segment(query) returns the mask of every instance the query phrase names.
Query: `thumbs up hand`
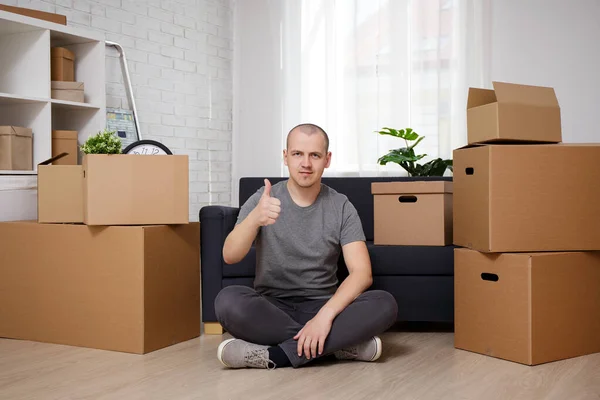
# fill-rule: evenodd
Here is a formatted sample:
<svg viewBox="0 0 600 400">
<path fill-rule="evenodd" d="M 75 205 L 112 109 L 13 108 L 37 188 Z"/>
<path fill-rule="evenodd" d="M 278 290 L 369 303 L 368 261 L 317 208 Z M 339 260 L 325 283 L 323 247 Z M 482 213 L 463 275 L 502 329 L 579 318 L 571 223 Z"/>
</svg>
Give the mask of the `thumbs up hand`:
<svg viewBox="0 0 600 400">
<path fill-rule="evenodd" d="M 258 217 L 258 222 L 260 226 L 265 226 L 274 224 L 279 216 L 281 209 L 281 203 L 279 199 L 270 196 L 271 188 L 271 184 L 268 179 L 264 179 L 265 187 L 264 191 L 255 210 L 257 211 Z"/>
</svg>

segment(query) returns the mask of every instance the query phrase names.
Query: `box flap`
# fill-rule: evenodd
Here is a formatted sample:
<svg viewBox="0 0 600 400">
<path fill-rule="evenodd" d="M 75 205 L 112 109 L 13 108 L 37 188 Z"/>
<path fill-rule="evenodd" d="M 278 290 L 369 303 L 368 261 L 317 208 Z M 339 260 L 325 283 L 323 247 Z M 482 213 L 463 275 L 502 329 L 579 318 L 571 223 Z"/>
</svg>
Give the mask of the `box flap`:
<svg viewBox="0 0 600 400">
<path fill-rule="evenodd" d="M 64 130 L 53 130 L 52 133 L 52 138 L 55 139 L 68 139 L 77 140 L 78 138 L 78 131 Z"/>
<path fill-rule="evenodd" d="M 393 195 L 398 194 L 423 194 L 446 193 L 452 193 L 453 189 L 453 183 L 448 181 L 398 181 L 394 182 L 373 182 L 371 185 L 371 190 L 372 194 L 389 194 Z"/>
<path fill-rule="evenodd" d="M 515 103 L 545 107 L 559 107 L 559 105 L 554 89 L 550 87 L 533 86 L 516 84 L 501 82 L 493 82 L 495 92 L 498 103 Z"/>
<path fill-rule="evenodd" d="M 469 88 L 467 109 L 468 109 L 488 104 L 493 103 L 497 101 L 496 96 L 493 90 L 487 89 L 473 88 Z"/>
<path fill-rule="evenodd" d="M 0 135 L 9 135 L 32 138 L 32 130 L 29 128 L 20 127 L 16 126 L 0 126 Z"/>
<path fill-rule="evenodd" d="M 66 153 L 61 153 L 47 160 L 41 162 L 37 165 L 48 165 L 55 161 L 64 157 L 68 155 L 68 153 L 64 152 Z"/>
</svg>

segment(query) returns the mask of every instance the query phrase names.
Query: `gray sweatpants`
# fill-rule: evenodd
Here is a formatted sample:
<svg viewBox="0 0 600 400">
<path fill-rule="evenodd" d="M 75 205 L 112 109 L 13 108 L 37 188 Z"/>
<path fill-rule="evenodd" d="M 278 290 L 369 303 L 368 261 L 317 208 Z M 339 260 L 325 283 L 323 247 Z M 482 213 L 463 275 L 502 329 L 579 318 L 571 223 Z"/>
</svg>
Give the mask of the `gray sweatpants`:
<svg viewBox="0 0 600 400">
<path fill-rule="evenodd" d="M 228 286 L 221 290 L 215 300 L 215 310 L 218 321 L 233 337 L 257 344 L 281 347 L 290 360 L 293 367 L 298 367 L 312 361 L 297 355 L 297 342 L 293 338 L 309 320 L 315 316 L 327 300 L 288 299 L 276 298 L 261 295 L 251 288 L 244 286 Z M 398 307 L 394 297 L 387 292 L 378 290 L 366 291 L 343 310 L 335 319 L 324 346 L 323 357 L 341 349 L 361 343 L 376 335 L 380 334 L 393 325 L 396 320 Z"/>
</svg>

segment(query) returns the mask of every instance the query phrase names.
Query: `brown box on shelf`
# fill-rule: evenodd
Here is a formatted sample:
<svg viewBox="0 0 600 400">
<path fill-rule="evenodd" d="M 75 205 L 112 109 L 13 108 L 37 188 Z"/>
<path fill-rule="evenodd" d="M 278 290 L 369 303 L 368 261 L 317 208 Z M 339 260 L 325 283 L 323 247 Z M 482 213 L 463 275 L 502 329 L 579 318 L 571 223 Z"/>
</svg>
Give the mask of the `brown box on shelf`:
<svg viewBox="0 0 600 400">
<path fill-rule="evenodd" d="M 143 354 L 198 337 L 200 333 L 199 223 L 173 225 L 92 227 L 78 224 L 38 224 L 34 222 L 2 222 L 0 226 L 0 305 L 0 337 Z"/>
<path fill-rule="evenodd" d="M 468 96 L 467 117 L 467 135 L 469 144 L 514 141 L 557 143 L 562 141 L 560 108 L 555 92 L 553 88 L 498 82 L 493 82 L 494 90 L 470 88 Z"/>
<path fill-rule="evenodd" d="M 67 49 L 62 47 L 51 48 L 51 81 L 66 81 L 70 82 L 75 81 L 74 68 L 75 57 L 74 53 Z"/>
<path fill-rule="evenodd" d="M 14 126 L 0 126 L 0 170 L 24 170 L 26 171 L 33 170 L 33 155 L 32 130 L 29 128 Z"/>
<path fill-rule="evenodd" d="M 56 165 L 56 163 L 66 156 L 66 152 L 62 154 L 45 161 L 38 166 L 38 223 L 83 223 L 83 167 L 80 165 Z"/>
<path fill-rule="evenodd" d="M 51 84 L 51 98 L 57 99 L 83 103 L 85 101 L 84 82 L 74 82 L 52 81 Z"/>
<path fill-rule="evenodd" d="M 452 199 L 453 183 L 446 181 L 415 181 L 411 182 L 373 182 L 371 191 L 374 197 L 374 245 L 418 245 L 441 246 L 452 244 Z"/>
<path fill-rule="evenodd" d="M 482 253 L 467 249 L 455 249 L 455 347 L 461 349 L 529 365 L 533 365 L 600 352 L 600 252 Z"/>
<path fill-rule="evenodd" d="M 453 220 L 454 244 L 485 252 L 583 251 L 600 249 L 600 212 L 597 204 L 600 200 L 598 160 L 600 160 L 600 144 L 536 144 L 520 145 L 516 144 L 478 145 L 455 150 L 453 155 L 454 171 Z"/>
<path fill-rule="evenodd" d="M 63 153 L 67 153 L 67 155 L 53 162 L 53 165 L 78 165 L 78 132 L 69 130 L 52 130 L 52 158 Z"/>
<path fill-rule="evenodd" d="M 67 25 L 67 20 L 66 16 L 58 14 L 45 12 L 31 9 L 12 6 L 0 4 L 0 10 L 9 12 L 47 21 L 64 25 Z"/>
</svg>

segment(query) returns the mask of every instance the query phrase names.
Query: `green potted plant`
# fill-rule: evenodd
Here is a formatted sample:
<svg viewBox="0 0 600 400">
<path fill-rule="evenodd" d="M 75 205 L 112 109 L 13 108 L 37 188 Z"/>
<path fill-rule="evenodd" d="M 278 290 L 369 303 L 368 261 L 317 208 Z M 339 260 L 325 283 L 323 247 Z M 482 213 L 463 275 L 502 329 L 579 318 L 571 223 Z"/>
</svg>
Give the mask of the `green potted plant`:
<svg viewBox="0 0 600 400">
<path fill-rule="evenodd" d="M 95 135 L 90 136 L 82 146 L 81 144 L 81 151 L 85 154 L 121 154 L 122 144 L 121 139 L 115 135 L 116 131 L 105 130 L 99 132 Z"/>
<path fill-rule="evenodd" d="M 381 135 L 390 135 L 404 140 L 407 146 L 391 150 L 385 155 L 381 156 L 378 160 L 379 165 L 385 165 L 389 162 L 393 162 L 399 164 L 402 168 L 406 170 L 411 177 L 436 176 L 443 176 L 447 169 L 453 172 L 453 164 L 452 160 L 438 158 L 421 165 L 416 162 L 427 156 L 427 154 L 415 154 L 415 147 L 425 138 L 409 128 L 398 130 L 386 127 L 381 130 L 375 132 Z"/>
</svg>

